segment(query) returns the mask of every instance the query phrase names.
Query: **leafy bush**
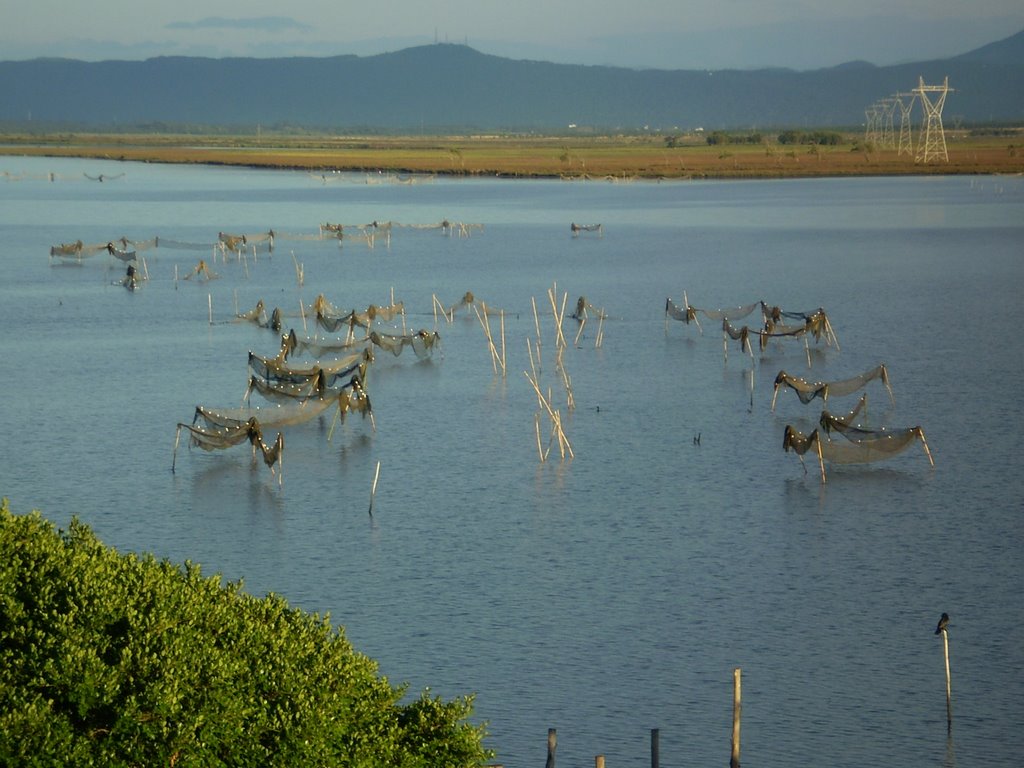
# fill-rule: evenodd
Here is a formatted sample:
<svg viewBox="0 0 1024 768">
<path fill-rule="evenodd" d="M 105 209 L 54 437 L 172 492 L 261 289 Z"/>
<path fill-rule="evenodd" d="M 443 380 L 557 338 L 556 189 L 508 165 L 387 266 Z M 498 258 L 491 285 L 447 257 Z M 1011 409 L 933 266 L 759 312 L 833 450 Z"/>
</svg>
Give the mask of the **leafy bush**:
<svg viewBox="0 0 1024 768">
<path fill-rule="evenodd" d="M 13 516 L 5 498 L 0 505 L 0 764 L 11 765 L 284 766 L 479 766 L 493 755 L 483 747 L 484 729 L 466 722 L 472 711 L 472 696 L 444 702 L 425 693 L 403 706 L 404 687 L 393 687 L 377 673 L 376 663 L 354 650 L 341 629 L 332 629 L 328 619 L 294 610 L 278 595 L 257 598 L 244 594 L 241 583 L 223 585 L 219 576 L 204 577 L 199 566 L 186 561 L 183 567 L 151 557 L 123 556 L 102 544 L 86 526 L 75 519 L 64 533 L 35 513 Z"/>
<path fill-rule="evenodd" d="M 787 130 L 780 133 L 777 137 L 778 144 L 799 144 L 817 146 L 834 146 L 843 143 L 843 137 L 841 133 L 834 131 L 819 130 L 813 131 Z"/>
</svg>

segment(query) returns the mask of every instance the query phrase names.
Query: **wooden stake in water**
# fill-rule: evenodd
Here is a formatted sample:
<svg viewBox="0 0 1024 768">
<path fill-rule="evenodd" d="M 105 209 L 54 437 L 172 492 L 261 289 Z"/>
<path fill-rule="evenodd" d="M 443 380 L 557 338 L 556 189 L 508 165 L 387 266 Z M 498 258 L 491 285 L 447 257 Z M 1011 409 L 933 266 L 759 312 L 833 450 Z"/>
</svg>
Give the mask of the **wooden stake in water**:
<svg viewBox="0 0 1024 768">
<path fill-rule="evenodd" d="M 557 746 L 557 736 L 556 729 L 549 727 L 547 741 L 547 756 L 545 768 L 555 768 L 555 754 Z"/>
<path fill-rule="evenodd" d="M 371 495 L 368 513 L 371 517 L 374 499 L 380 472 L 381 462 L 378 460 L 376 467 L 375 474 L 372 486 Z"/>
<path fill-rule="evenodd" d="M 741 668 L 734 668 L 734 693 L 732 734 L 730 768 L 739 768 L 740 764 L 740 733 L 741 711 Z"/>
<path fill-rule="evenodd" d="M 936 630 L 936 634 L 941 634 L 943 639 L 946 683 L 947 725 L 947 733 L 951 732 L 952 726 L 951 685 L 951 679 L 949 655 L 948 632 L 947 628 L 948 626 L 949 618 L 947 614 L 943 613 L 940 619 Z"/>
<path fill-rule="evenodd" d="M 504 321 L 505 317 L 504 312 L 502 308 L 500 316 L 501 344 L 501 363 L 503 376 L 505 376 L 507 368 L 506 361 L 505 323 Z"/>
</svg>

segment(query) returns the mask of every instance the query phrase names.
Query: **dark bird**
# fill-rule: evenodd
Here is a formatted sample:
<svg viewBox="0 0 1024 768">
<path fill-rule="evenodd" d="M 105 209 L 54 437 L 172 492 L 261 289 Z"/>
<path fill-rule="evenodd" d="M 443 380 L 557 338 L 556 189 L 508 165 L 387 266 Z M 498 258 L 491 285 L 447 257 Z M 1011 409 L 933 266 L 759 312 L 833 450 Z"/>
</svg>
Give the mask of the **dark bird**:
<svg viewBox="0 0 1024 768">
<path fill-rule="evenodd" d="M 949 617 L 947 613 L 942 613 L 937 626 L 935 633 L 937 635 L 939 635 L 946 631 L 949 621 Z"/>
</svg>

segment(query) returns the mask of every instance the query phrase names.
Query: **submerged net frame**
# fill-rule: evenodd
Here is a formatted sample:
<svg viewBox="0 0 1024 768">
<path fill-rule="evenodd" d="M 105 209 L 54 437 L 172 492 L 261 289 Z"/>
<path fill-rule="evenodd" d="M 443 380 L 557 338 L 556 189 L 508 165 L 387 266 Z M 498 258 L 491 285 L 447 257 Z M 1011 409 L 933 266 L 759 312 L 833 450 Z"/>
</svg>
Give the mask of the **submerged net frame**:
<svg viewBox="0 0 1024 768">
<path fill-rule="evenodd" d="M 783 370 L 778 373 L 775 380 L 771 408 L 774 413 L 777 396 L 781 387 L 788 387 L 795 392 L 802 403 L 807 404 L 818 397 L 825 403 L 830 396 L 843 396 L 851 394 L 864 388 L 870 382 L 876 379 L 881 381 L 889 394 L 890 402 L 895 406 L 895 401 L 886 366 L 881 364 L 876 367 L 850 378 L 825 382 L 810 382 L 800 377 L 790 375 Z"/>
</svg>

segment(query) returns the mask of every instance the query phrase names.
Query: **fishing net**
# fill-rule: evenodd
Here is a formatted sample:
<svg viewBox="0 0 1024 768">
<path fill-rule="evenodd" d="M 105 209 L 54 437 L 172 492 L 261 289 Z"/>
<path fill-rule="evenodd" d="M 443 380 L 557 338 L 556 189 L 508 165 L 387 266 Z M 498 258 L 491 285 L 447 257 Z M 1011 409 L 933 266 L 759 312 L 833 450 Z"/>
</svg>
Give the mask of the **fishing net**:
<svg viewBox="0 0 1024 768">
<path fill-rule="evenodd" d="M 258 451 L 267 467 L 273 469 L 280 461 L 284 446 L 283 435 L 279 432 L 273 445 L 267 445 L 263 440 L 261 423 L 251 415 L 246 421 L 224 426 L 201 426 L 194 424 L 178 423 L 176 432 L 174 456 L 172 463 L 172 472 L 175 467 L 177 449 L 182 429 L 188 433 L 189 446 L 208 451 L 224 450 L 247 442 L 251 444 L 254 457 Z"/>
<path fill-rule="evenodd" d="M 192 271 L 185 275 L 183 279 L 190 280 L 194 278 L 198 281 L 208 281 L 216 279 L 220 276 L 208 267 L 205 260 L 200 260 L 195 266 Z"/>
<path fill-rule="evenodd" d="M 894 404 L 894 397 L 886 367 L 882 364 L 859 375 L 845 379 L 826 382 L 810 382 L 800 377 L 790 375 L 784 371 L 780 371 L 775 380 L 772 402 L 772 410 L 774 410 L 776 398 L 781 387 L 787 387 L 795 392 L 801 402 L 807 404 L 818 397 L 825 403 L 830 396 L 845 396 L 865 388 L 868 383 L 877 379 L 883 383 L 890 397 L 890 401 Z"/>
<path fill-rule="evenodd" d="M 352 310 L 343 310 L 333 304 L 321 293 L 314 302 L 313 307 L 317 325 L 330 333 L 335 333 L 346 327 L 351 335 L 356 327 L 369 328 L 375 321 L 389 322 L 399 315 L 404 313 L 404 306 L 401 301 L 388 306 L 371 305 L 363 312 Z"/>
<path fill-rule="evenodd" d="M 368 347 L 362 351 L 331 361 L 319 361 L 308 367 L 295 367 L 288 364 L 281 356 L 270 358 L 249 353 L 248 363 L 252 373 L 269 383 L 277 383 L 305 385 L 322 374 L 326 388 L 334 389 L 348 385 L 348 381 L 355 373 L 364 382 L 369 365 L 373 360 L 373 349 Z"/>
<path fill-rule="evenodd" d="M 368 349 L 363 353 L 353 356 L 354 360 L 341 367 L 322 367 L 318 365 L 303 369 L 291 368 L 282 361 L 260 357 L 250 353 L 249 365 L 252 370 L 244 397 L 247 402 L 253 390 L 272 402 L 293 402 L 316 398 L 324 399 L 340 389 L 362 389 L 373 351 Z"/>
<path fill-rule="evenodd" d="M 344 339 L 313 338 L 305 336 L 301 337 L 296 334 L 296 330 L 292 329 L 282 337 L 282 346 L 278 356 L 281 360 L 286 360 L 292 357 L 307 355 L 318 359 L 327 356 L 353 350 L 367 349 L 370 342 L 368 336 L 361 339 L 348 338 Z"/>
<path fill-rule="evenodd" d="M 811 336 L 817 341 L 823 341 L 838 348 L 838 342 L 825 312 L 821 307 L 811 311 L 786 311 L 777 306 L 770 306 L 763 301 L 728 309 L 702 309 L 691 306 L 684 298 L 685 307 L 681 307 L 668 297 L 665 308 L 666 322 L 669 318 L 689 324 L 694 323 L 700 328 L 699 315 L 722 324 L 724 335 L 740 342 L 744 351 L 752 352 L 750 345 L 750 335 L 758 335 L 760 348 L 764 350 L 772 339 L 779 339 Z M 759 328 L 742 327 L 737 330 L 731 322 L 750 317 L 757 309 L 761 310 L 761 323 Z"/>
<path fill-rule="evenodd" d="M 585 296 L 580 296 L 577 301 L 576 306 L 571 318 L 581 322 L 585 321 L 588 317 L 592 315 L 596 318 L 605 320 L 606 316 L 604 310 L 596 307 L 587 300 Z"/>
<path fill-rule="evenodd" d="M 571 232 L 573 237 L 577 237 L 582 233 L 586 233 L 590 232 L 599 234 L 597 236 L 603 236 L 603 226 L 600 224 L 577 224 L 573 222 L 570 226 Z"/>
<path fill-rule="evenodd" d="M 863 464 L 887 460 L 903 452 L 919 440 L 931 466 L 935 465 L 922 428 L 918 426 L 911 427 L 870 429 L 852 425 L 853 416 L 834 417 L 824 411 L 821 418 L 822 429 L 815 429 L 809 435 L 801 432 L 791 425 L 785 427 L 783 447 L 786 452 L 794 451 L 803 464 L 803 457 L 809 452 L 819 460 L 822 482 L 826 478 L 825 463 L 838 464 Z M 833 440 L 828 436 L 834 431 L 844 439 Z"/>
<path fill-rule="evenodd" d="M 428 331 L 424 329 L 412 334 L 395 335 L 372 331 L 369 335 L 370 341 L 376 346 L 383 350 L 390 352 L 396 357 L 400 355 L 405 348 L 411 348 L 416 356 L 420 359 L 427 359 L 431 357 L 435 346 L 439 344 L 441 338 L 437 332 Z"/>
<path fill-rule="evenodd" d="M 372 419 L 372 407 L 368 396 L 360 381 L 354 381 L 350 387 L 324 398 L 311 398 L 265 407 L 251 407 L 220 409 L 211 409 L 197 405 L 192 425 L 200 423 L 207 429 L 226 429 L 237 428 L 254 418 L 263 429 L 279 429 L 308 422 L 324 414 L 332 408 L 336 409 L 334 416 L 343 421 L 349 413 L 358 413 Z"/>
</svg>

